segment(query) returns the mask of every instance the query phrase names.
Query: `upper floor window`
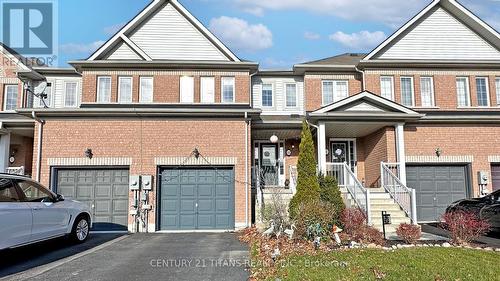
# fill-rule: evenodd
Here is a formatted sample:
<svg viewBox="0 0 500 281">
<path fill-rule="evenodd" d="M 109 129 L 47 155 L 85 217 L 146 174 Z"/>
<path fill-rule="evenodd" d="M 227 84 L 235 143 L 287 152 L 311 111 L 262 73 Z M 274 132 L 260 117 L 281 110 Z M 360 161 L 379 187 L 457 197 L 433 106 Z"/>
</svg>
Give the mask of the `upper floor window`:
<svg viewBox="0 0 500 281">
<path fill-rule="evenodd" d="M 97 96 L 97 102 L 102 103 L 110 103 L 111 101 L 111 77 L 109 76 L 100 76 L 96 79 L 98 79 Z"/>
<path fill-rule="evenodd" d="M 265 107 L 272 107 L 273 105 L 273 85 L 271 84 L 263 84 L 262 87 L 262 106 Z"/>
<path fill-rule="evenodd" d="M 500 78 L 496 78 L 495 82 L 496 94 L 497 105 L 500 105 Z"/>
<path fill-rule="evenodd" d="M 215 81 L 214 77 L 202 77 L 201 76 L 200 81 L 201 102 L 202 103 L 215 103 Z"/>
<path fill-rule="evenodd" d="M 48 82 L 46 85 L 44 92 L 46 96 L 46 98 L 42 100 L 42 98 L 38 98 L 38 106 L 41 107 L 45 107 L 45 104 L 47 107 L 51 107 L 52 105 L 52 83 Z"/>
<path fill-rule="evenodd" d="M 435 105 L 434 96 L 434 91 L 433 78 L 431 77 L 421 77 L 420 81 L 421 97 L 421 102 L 423 107 L 431 107 Z"/>
<path fill-rule="evenodd" d="M 489 106 L 489 99 L 488 82 L 488 78 L 484 77 L 478 77 L 477 79 L 476 77 L 476 82 L 477 98 L 478 106 Z"/>
<path fill-rule="evenodd" d="M 180 78 L 180 102 L 183 103 L 194 103 L 194 77 L 187 76 L 183 76 L 181 77 Z"/>
<path fill-rule="evenodd" d="M 297 84 L 285 84 L 286 98 L 286 107 L 297 107 Z"/>
<path fill-rule="evenodd" d="M 336 102 L 344 98 L 348 97 L 348 81 L 346 80 L 331 80 L 327 81 L 323 81 L 322 86 L 322 97 L 323 105 L 332 104 L 330 103 Z"/>
<path fill-rule="evenodd" d="M 133 78 L 131 77 L 119 77 L 118 88 L 118 102 L 121 103 L 132 103 L 132 96 L 133 82 Z"/>
<path fill-rule="evenodd" d="M 17 107 L 18 89 L 18 85 L 5 85 L 4 92 L 4 110 L 6 111 L 15 110 Z"/>
<path fill-rule="evenodd" d="M 381 95 L 382 97 L 390 100 L 394 100 L 394 78 L 391 76 L 382 76 L 380 77 Z"/>
<path fill-rule="evenodd" d="M 401 103 L 406 106 L 414 106 L 414 90 L 413 77 L 401 77 Z"/>
<path fill-rule="evenodd" d="M 143 103 L 152 103 L 153 101 L 153 77 L 140 77 L 140 102 Z"/>
<path fill-rule="evenodd" d="M 457 94 L 457 98 L 458 106 L 463 107 L 471 106 L 470 105 L 470 98 L 469 85 L 469 81 L 468 77 L 457 77 L 456 80 Z"/>
<path fill-rule="evenodd" d="M 221 87 L 222 95 L 221 99 L 222 103 L 231 103 L 235 101 L 235 78 L 233 77 L 222 77 L 221 80 Z"/>
<path fill-rule="evenodd" d="M 66 108 L 67 107 L 75 107 L 77 106 L 77 102 L 78 84 L 77 82 L 65 82 L 64 103 Z"/>
</svg>

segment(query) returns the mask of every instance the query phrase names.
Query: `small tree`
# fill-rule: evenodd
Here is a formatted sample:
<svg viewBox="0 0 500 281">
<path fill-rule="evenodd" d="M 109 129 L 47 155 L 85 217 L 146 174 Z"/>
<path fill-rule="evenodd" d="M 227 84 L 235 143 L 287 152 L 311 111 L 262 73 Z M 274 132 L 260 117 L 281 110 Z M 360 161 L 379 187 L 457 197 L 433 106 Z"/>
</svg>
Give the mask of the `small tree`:
<svg viewBox="0 0 500 281">
<path fill-rule="evenodd" d="M 320 199 L 326 204 L 332 205 L 330 209 L 334 211 L 333 219 L 338 220 L 342 211 L 345 209 L 345 206 L 340 189 L 339 190 L 338 184 L 336 179 L 330 176 L 325 176 L 322 174 L 318 175 L 318 180 L 320 188 Z"/>
<path fill-rule="evenodd" d="M 320 199 L 320 190 L 317 173 L 314 144 L 310 129 L 306 121 L 304 121 L 302 126 L 301 141 L 299 148 L 299 154 L 297 168 L 298 177 L 297 178 L 297 192 L 290 202 L 289 210 L 291 218 L 295 218 L 299 210 L 299 207 L 304 203 L 316 201 Z"/>
</svg>

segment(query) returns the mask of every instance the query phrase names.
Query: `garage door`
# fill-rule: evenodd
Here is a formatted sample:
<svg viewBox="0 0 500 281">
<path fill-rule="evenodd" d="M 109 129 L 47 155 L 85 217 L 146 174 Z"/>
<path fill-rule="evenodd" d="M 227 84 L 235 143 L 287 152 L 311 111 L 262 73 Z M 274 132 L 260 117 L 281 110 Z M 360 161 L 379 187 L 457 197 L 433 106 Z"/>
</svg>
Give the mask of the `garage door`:
<svg viewBox="0 0 500 281">
<path fill-rule="evenodd" d="M 492 165 L 491 169 L 492 173 L 492 191 L 500 190 L 500 165 Z"/>
<path fill-rule="evenodd" d="M 408 166 L 407 171 L 407 181 L 408 187 L 416 189 L 417 220 L 422 222 L 433 221 L 439 221 L 446 208 L 454 201 L 467 198 L 467 166 L 430 166 L 420 165 L 418 166 Z"/>
<path fill-rule="evenodd" d="M 164 169 L 161 174 L 160 226 L 160 230 L 221 230 L 234 229 L 234 173 L 232 168 L 197 168 L 195 169 Z"/>
<path fill-rule="evenodd" d="M 93 230 L 126 230 L 128 223 L 128 191 L 129 171 L 126 169 L 60 169 L 56 171 L 57 177 L 57 191 L 68 199 L 74 199 L 85 203 L 91 208 L 92 214 Z"/>
</svg>

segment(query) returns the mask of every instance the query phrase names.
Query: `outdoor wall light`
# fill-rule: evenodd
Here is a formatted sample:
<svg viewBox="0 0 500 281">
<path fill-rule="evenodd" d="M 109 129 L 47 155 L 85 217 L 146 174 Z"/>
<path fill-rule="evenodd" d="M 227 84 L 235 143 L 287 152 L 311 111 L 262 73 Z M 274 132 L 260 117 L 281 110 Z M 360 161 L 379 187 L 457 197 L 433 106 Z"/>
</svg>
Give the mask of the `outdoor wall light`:
<svg viewBox="0 0 500 281">
<path fill-rule="evenodd" d="M 85 157 L 90 158 L 88 159 L 92 159 L 93 158 L 93 154 L 92 149 L 88 148 L 85 150 Z"/>
<path fill-rule="evenodd" d="M 443 152 L 440 148 L 436 148 L 435 151 L 436 156 L 439 157 L 441 156 Z"/>
<path fill-rule="evenodd" d="M 279 139 L 278 136 L 276 136 L 275 134 L 271 136 L 270 139 L 271 143 L 278 143 Z"/>
</svg>

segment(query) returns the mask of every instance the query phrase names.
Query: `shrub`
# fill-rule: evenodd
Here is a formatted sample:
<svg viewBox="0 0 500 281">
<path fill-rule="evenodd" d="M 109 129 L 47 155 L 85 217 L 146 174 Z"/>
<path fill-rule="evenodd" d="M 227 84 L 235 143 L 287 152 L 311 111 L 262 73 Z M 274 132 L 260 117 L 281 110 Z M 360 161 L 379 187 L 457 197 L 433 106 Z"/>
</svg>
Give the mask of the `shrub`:
<svg viewBox="0 0 500 281">
<path fill-rule="evenodd" d="M 475 213 L 459 210 L 454 212 L 446 213 L 442 218 L 443 221 L 442 226 L 450 232 L 452 243 L 459 245 L 467 244 L 471 242 L 481 236 L 485 234 L 489 231 L 490 226 L 488 222 L 479 218 Z"/>
<path fill-rule="evenodd" d="M 356 232 L 364 226 L 366 226 L 366 219 L 364 214 L 360 209 L 356 208 L 345 208 L 341 213 L 340 220 L 343 227 L 343 231 L 348 235 L 352 234 Z"/>
<path fill-rule="evenodd" d="M 346 208 L 339 188 L 336 179 L 330 176 L 324 176 L 321 174 L 318 176 L 318 180 L 320 188 L 320 198 L 325 204 L 329 204 L 335 212 L 334 219 L 338 220 L 342 211 Z"/>
<path fill-rule="evenodd" d="M 397 236 L 406 243 L 409 244 L 415 244 L 421 237 L 421 231 L 420 226 L 416 225 L 403 223 L 403 224 L 398 225 L 400 226 L 396 229 Z"/>
<path fill-rule="evenodd" d="M 304 121 L 302 126 L 301 141 L 299 148 L 299 152 L 297 168 L 297 192 L 290 202 L 289 211 L 291 218 L 296 218 L 299 208 L 303 203 L 310 202 L 317 202 L 320 198 L 320 189 L 317 176 L 317 163 L 315 157 L 315 150 L 312 135 L 309 127 L 306 121 Z"/>
<path fill-rule="evenodd" d="M 373 243 L 379 245 L 383 245 L 385 242 L 383 235 L 379 230 L 371 226 L 364 225 L 360 230 L 355 237 L 354 237 L 357 242 L 367 244 Z"/>
<path fill-rule="evenodd" d="M 295 223 L 296 223 L 296 231 L 297 235 L 303 237 L 307 239 L 314 239 L 314 237 L 310 237 L 308 230 L 309 227 L 319 225 L 322 232 L 320 236 L 326 235 L 333 225 L 333 216 L 334 212 L 331 208 L 331 205 L 325 203 L 318 200 L 315 201 L 310 201 L 302 203 L 299 208 Z"/>
</svg>

